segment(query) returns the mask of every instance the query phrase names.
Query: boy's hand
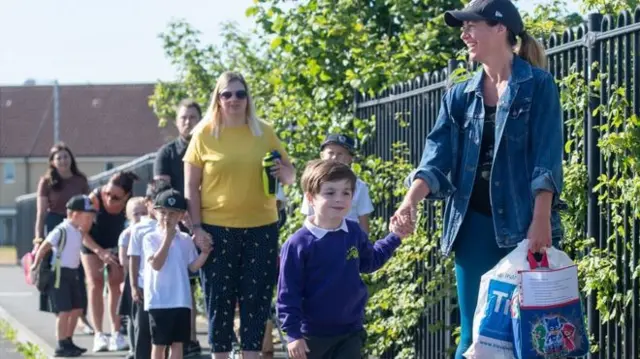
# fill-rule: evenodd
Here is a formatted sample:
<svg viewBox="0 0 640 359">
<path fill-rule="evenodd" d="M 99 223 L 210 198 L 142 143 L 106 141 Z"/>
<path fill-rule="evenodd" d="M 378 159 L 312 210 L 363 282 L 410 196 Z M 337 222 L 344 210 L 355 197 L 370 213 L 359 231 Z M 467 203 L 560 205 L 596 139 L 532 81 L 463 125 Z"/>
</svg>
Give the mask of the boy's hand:
<svg viewBox="0 0 640 359">
<path fill-rule="evenodd" d="M 200 247 L 201 252 L 207 254 L 211 253 L 213 249 L 212 244 L 211 246 L 210 242 L 206 242 L 202 247 Z"/>
<path fill-rule="evenodd" d="M 310 352 L 306 343 L 305 339 L 299 339 L 292 342 L 287 345 L 289 356 L 293 359 L 306 359 L 307 355 L 306 353 Z"/>
<path fill-rule="evenodd" d="M 404 238 L 412 234 L 415 230 L 415 226 L 412 221 L 401 221 L 397 216 L 393 216 L 390 221 L 389 228 L 390 232 L 395 233 L 399 238 Z"/>
<path fill-rule="evenodd" d="M 133 286 L 132 287 L 132 297 L 135 303 L 142 303 L 143 299 L 143 295 L 141 290 L 135 285 Z"/>
<path fill-rule="evenodd" d="M 177 232 L 176 228 L 177 224 L 177 222 L 173 221 L 165 217 L 163 225 L 164 225 L 166 232 L 167 236 L 169 240 L 173 240 Z"/>
</svg>

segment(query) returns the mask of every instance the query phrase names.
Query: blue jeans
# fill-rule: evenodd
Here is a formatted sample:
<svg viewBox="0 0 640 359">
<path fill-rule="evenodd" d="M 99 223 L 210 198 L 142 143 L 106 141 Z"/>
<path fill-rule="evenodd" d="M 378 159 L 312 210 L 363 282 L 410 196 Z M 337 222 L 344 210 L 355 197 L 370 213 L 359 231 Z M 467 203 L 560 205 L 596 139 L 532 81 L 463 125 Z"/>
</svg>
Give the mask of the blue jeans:
<svg viewBox="0 0 640 359">
<path fill-rule="evenodd" d="M 481 276 L 494 266 L 512 250 L 512 248 L 498 248 L 492 218 L 473 211 L 469 209 L 463 222 L 460 231 L 454 244 L 455 262 L 455 269 L 457 284 L 457 291 L 461 322 L 461 335 L 455 358 L 463 359 L 462 354 L 468 349 L 472 342 L 473 319 L 476 308 Z"/>
<path fill-rule="evenodd" d="M 240 331 L 242 351 L 261 351 L 266 321 L 270 318 L 271 306 L 276 280 L 278 249 L 278 231 L 275 223 L 264 226 L 252 228 L 229 228 L 203 224 L 202 228 L 213 237 L 213 249 L 201 271 L 201 279 L 209 325 L 209 341 L 212 353 L 231 352 L 235 334 L 233 330 L 234 316 L 237 301 L 239 303 L 241 327 Z"/>
</svg>

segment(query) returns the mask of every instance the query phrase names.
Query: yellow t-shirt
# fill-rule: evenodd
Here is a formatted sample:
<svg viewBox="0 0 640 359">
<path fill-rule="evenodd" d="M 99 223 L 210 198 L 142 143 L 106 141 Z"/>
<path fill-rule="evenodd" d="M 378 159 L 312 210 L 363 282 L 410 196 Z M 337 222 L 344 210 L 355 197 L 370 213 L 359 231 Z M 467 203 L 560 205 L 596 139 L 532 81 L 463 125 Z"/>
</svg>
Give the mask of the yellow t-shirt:
<svg viewBox="0 0 640 359">
<path fill-rule="evenodd" d="M 262 181 L 263 166 L 261 161 L 267 152 L 277 150 L 285 160 L 289 158 L 271 126 L 262 122 L 263 136 L 254 136 L 248 126 L 229 127 L 221 128 L 218 138 L 211 134 L 211 126 L 205 126 L 200 133 L 193 134 L 183 160 L 202 169 L 201 196 L 201 218 L 203 223 L 213 225 L 236 228 L 252 228 L 274 223 L 278 218 L 275 197 L 269 197 L 264 193 Z"/>
</svg>

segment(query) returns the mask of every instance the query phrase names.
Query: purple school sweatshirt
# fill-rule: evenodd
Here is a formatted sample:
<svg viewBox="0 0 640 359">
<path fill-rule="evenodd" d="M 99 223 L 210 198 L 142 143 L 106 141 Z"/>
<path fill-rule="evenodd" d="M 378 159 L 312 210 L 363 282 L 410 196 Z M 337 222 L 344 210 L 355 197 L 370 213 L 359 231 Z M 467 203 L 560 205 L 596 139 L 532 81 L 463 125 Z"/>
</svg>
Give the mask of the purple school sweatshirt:
<svg viewBox="0 0 640 359">
<path fill-rule="evenodd" d="M 392 255 L 401 242 L 400 238 L 393 233 L 373 244 L 357 222 L 346 220 L 340 229 L 333 231 L 322 231 L 308 222 L 288 239 L 282 247 L 277 299 L 278 316 L 289 342 L 308 336 L 324 337 L 341 335 L 362 330 L 368 292 L 366 286 L 360 277 L 360 273 L 371 273 L 380 268 Z M 318 231 L 322 237 L 317 237 Z"/>
</svg>

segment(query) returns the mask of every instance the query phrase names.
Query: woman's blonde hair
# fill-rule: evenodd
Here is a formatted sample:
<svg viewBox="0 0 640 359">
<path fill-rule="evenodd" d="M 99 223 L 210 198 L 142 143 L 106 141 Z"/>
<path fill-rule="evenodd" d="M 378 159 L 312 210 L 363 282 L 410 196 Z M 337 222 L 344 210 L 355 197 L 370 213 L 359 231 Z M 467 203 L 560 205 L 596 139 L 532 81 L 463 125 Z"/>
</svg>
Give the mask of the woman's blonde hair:
<svg viewBox="0 0 640 359">
<path fill-rule="evenodd" d="M 524 31 L 519 35 L 520 39 L 520 43 L 516 47 L 516 54 L 521 57 L 532 65 L 541 68 L 546 68 L 547 64 L 547 59 L 543 45 L 529 34 L 528 32 Z"/>
<path fill-rule="evenodd" d="M 238 82 L 243 85 L 247 94 L 246 121 L 251 131 L 254 136 L 262 136 L 262 130 L 261 121 L 257 118 L 253 100 L 247 83 L 243 75 L 237 72 L 225 71 L 218 79 L 212 94 L 210 103 L 205 112 L 202 119 L 192 131 L 192 135 L 202 131 L 208 126 L 210 126 L 211 134 L 218 139 L 223 124 L 222 113 L 220 101 L 220 94 L 231 82 Z"/>
</svg>

